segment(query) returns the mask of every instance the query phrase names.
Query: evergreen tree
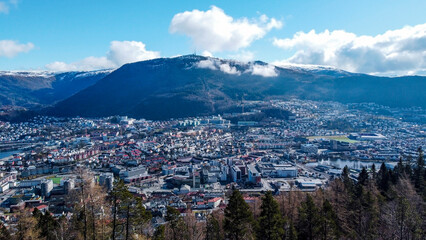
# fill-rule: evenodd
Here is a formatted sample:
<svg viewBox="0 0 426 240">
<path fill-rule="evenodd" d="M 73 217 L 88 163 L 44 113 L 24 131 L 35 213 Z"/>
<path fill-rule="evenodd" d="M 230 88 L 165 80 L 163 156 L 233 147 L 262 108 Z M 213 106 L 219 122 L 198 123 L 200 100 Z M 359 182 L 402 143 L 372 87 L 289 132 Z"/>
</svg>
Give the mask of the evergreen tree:
<svg viewBox="0 0 426 240">
<path fill-rule="evenodd" d="M 261 209 L 261 213 L 258 222 L 259 227 L 257 233 L 258 239 L 271 240 L 276 240 L 280 239 L 284 234 L 284 230 L 282 227 L 282 222 L 283 220 L 279 211 L 278 203 L 276 201 L 273 197 L 272 193 L 269 190 L 262 199 Z"/>
<path fill-rule="evenodd" d="M 346 190 L 350 193 L 352 192 L 353 188 L 353 182 L 350 178 L 349 169 L 346 165 L 343 169 L 342 174 L 342 180 L 344 184 Z"/>
<path fill-rule="evenodd" d="M 318 235 L 320 231 L 321 222 L 320 215 L 318 209 L 315 204 L 311 195 L 307 194 L 306 199 L 299 208 L 299 219 L 297 229 L 299 239 L 305 239 L 310 240 L 314 239 L 314 237 Z"/>
<path fill-rule="evenodd" d="M 56 238 L 55 234 L 54 234 L 56 229 L 58 225 L 57 221 L 52 217 L 49 211 L 46 211 L 44 214 L 40 212 L 36 207 L 33 212 L 33 216 L 36 220 L 37 222 L 37 228 L 39 229 L 40 237 L 47 240 L 55 240 Z"/>
<path fill-rule="evenodd" d="M 222 236 L 219 222 L 213 214 L 211 214 L 207 217 L 206 228 L 206 235 L 205 240 L 219 240 L 223 239 L 223 236 Z"/>
<path fill-rule="evenodd" d="M 368 177 L 368 173 L 365 167 L 363 167 L 358 177 L 358 184 L 364 186 L 366 186 L 368 181 L 369 175 Z"/>
<path fill-rule="evenodd" d="M 158 226 L 154 233 L 154 235 L 152 239 L 155 240 L 165 240 L 165 229 L 164 225 L 159 225 L 161 226 Z"/>
<path fill-rule="evenodd" d="M 371 177 L 374 183 L 376 181 L 376 177 L 377 175 L 376 171 L 376 167 L 374 163 L 373 164 L 371 167 L 371 172 L 372 176 L 371 174 L 372 177 Z"/>
<path fill-rule="evenodd" d="M 321 211 L 321 225 L 320 234 L 322 239 L 339 239 L 339 230 L 337 220 L 337 215 L 333 209 L 333 208 L 330 202 L 326 199 L 323 204 Z"/>
<path fill-rule="evenodd" d="M 187 239 L 187 231 L 185 231 L 185 225 L 179 211 L 173 207 L 167 206 L 167 214 L 165 218 L 165 219 L 170 225 L 171 231 L 172 229 L 172 236 L 171 236 L 173 240 Z"/>
<path fill-rule="evenodd" d="M 425 165 L 423 156 L 423 152 L 421 148 L 419 148 L 418 151 L 418 157 L 416 167 L 414 174 L 414 180 L 415 186 L 421 194 L 422 192 L 423 194 L 425 182 Z"/>
<path fill-rule="evenodd" d="M 142 236 L 143 235 L 144 235 L 145 226 L 152 218 L 151 212 L 147 211 L 143 205 L 142 200 L 141 198 L 136 198 L 136 203 L 131 213 L 133 215 L 131 223 L 134 229 L 136 229 L 137 234 Z"/>
<path fill-rule="evenodd" d="M 111 238 L 114 240 L 117 238 L 118 228 L 121 224 L 119 217 L 124 215 L 125 219 L 126 238 L 128 236 L 128 230 L 129 225 L 128 225 L 130 218 L 130 207 L 131 205 L 130 200 L 132 196 L 127 187 L 121 179 L 115 183 L 113 190 L 109 194 L 109 198 L 112 203 L 112 227 Z"/>
<path fill-rule="evenodd" d="M 234 240 L 249 239 L 251 238 L 251 234 L 250 230 L 253 223 L 253 218 L 252 213 L 248 204 L 246 203 L 241 194 L 239 190 L 234 190 L 230 198 L 227 206 L 225 210 L 225 224 L 224 229 L 228 239 Z"/>
<path fill-rule="evenodd" d="M 390 186 L 390 177 L 388 169 L 386 167 L 384 162 L 383 162 L 378 173 L 378 175 L 377 184 L 379 189 L 384 192 L 387 192 Z"/>
<path fill-rule="evenodd" d="M 289 226 L 288 231 L 285 232 L 286 236 L 285 240 L 297 240 L 298 238 L 298 236 L 296 228 L 294 225 L 293 221 L 290 221 L 290 225 Z"/>
</svg>

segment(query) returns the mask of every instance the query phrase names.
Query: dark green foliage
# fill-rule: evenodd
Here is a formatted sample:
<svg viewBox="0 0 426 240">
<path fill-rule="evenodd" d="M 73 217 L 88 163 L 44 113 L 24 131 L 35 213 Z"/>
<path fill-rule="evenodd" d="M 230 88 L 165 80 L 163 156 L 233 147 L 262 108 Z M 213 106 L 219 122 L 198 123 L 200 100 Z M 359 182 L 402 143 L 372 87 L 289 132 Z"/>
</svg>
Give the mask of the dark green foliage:
<svg viewBox="0 0 426 240">
<path fill-rule="evenodd" d="M 37 227 L 40 231 L 40 237 L 45 239 L 48 240 L 55 240 L 56 238 L 55 234 L 54 234 L 56 229 L 59 227 L 58 223 L 52 216 L 48 210 L 44 214 L 40 212 L 36 207 L 33 212 L 33 216 L 36 220 L 37 222 Z"/>
<path fill-rule="evenodd" d="M 154 235 L 152 239 L 155 240 L 165 240 L 165 226 L 163 225 L 161 225 L 157 227 L 154 233 Z"/>
<path fill-rule="evenodd" d="M 224 229 L 228 239 L 234 240 L 247 239 L 251 238 L 251 230 L 253 222 L 253 218 L 252 214 L 248 205 L 244 200 L 242 195 L 238 190 L 234 190 L 229 200 L 229 202 L 225 210 L 225 218 Z"/>
<path fill-rule="evenodd" d="M 366 186 L 368 182 L 369 176 L 367 170 L 363 167 L 358 177 L 358 184 L 364 186 Z"/>
<path fill-rule="evenodd" d="M 262 199 L 261 209 L 261 213 L 258 219 L 258 225 L 259 227 L 257 233 L 257 239 L 272 240 L 276 240 L 281 239 L 284 234 L 284 230 L 282 227 L 283 220 L 279 210 L 278 204 L 269 190 Z"/>
<path fill-rule="evenodd" d="M 424 161 L 423 152 L 421 148 L 419 148 L 418 151 L 418 155 L 419 155 L 417 160 L 416 167 L 414 173 L 414 182 L 415 186 L 421 194 L 425 194 L 425 165 Z"/>
<path fill-rule="evenodd" d="M 207 217 L 206 230 L 206 235 L 205 240 L 219 240 L 223 239 L 219 222 L 213 214 L 212 214 Z"/>
<path fill-rule="evenodd" d="M 384 162 L 383 162 L 378 173 L 378 179 L 377 177 L 378 184 L 377 182 L 378 187 L 381 191 L 386 192 L 389 190 L 391 177 L 390 174 L 389 170 L 386 167 Z"/>
<path fill-rule="evenodd" d="M 184 223 L 179 211 L 173 207 L 167 206 L 167 216 L 166 214 L 165 219 L 170 225 L 170 227 L 172 231 L 172 239 L 175 240 L 181 239 L 185 239 L 189 236 L 187 236 L 188 232 L 185 229 L 185 223 Z"/>
<path fill-rule="evenodd" d="M 321 217 L 318 209 L 315 204 L 311 195 L 307 194 L 306 199 L 301 205 L 299 209 L 299 219 L 297 229 L 299 239 L 305 239 L 310 240 L 314 239 L 314 237 L 319 235 L 321 230 Z"/>
<path fill-rule="evenodd" d="M 326 199 L 323 204 L 321 211 L 321 229 L 319 230 L 321 237 L 321 239 L 339 239 L 340 234 L 337 219 L 338 219 L 337 215 L 333 209 L 333 207 L 330 202 Z"/>
</svg>

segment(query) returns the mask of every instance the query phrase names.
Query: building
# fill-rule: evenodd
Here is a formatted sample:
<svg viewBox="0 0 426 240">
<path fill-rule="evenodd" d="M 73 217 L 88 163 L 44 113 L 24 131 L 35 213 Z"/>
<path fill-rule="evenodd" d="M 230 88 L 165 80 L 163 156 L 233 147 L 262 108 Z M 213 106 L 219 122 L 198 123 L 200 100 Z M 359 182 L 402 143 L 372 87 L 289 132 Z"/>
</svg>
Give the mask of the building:
<svg viewBox="0 0 426 240">
<path fill-rule="evenodd" d="M 149 178 L 149 174 L 147 172 L 146 168 L 142 166 L 139 167 L 133 168 L 132 168 L 125 170 L 121 170 L 119 174 L 119 177 L 127 183 L 133 182 Z"/>
<path fill-rule="evenodd" d="M 50 197 L 51 192 L 53 188 L 53 181 L 49 179 L 50 180 L 43 180 L 41 183 L 41 195 L 45 197 Z"/>
<path fill-rule="evenodd" d="M 114 178 L 113 173 L 102 173 L 99 177 L 99 185 L 102 186 L 106 187 L 108 190 L 112 190 L 113 186 Z"/>
<path fill-rule="evenodd" d="M 242 175 L 241 170 L 238 166 L 232 166 L 231 169 L 231 173 L 232 181 L 235 182 L 240 181 L 242 179 Z"/>
<path fill-rule="evenodd" d="M 317 154 L 318 152 L 318 147 L 314 144 L 301 144 L 301 151 L 305 153 L 312 154 Z"/>
<path fill-rule="evenodd" d="M 261 182 L 261 176 L 259 172 L 256 168 L 255 165 L 248 165 L 248 181 L 254 184 L 257 184 Z"/>
</svg>

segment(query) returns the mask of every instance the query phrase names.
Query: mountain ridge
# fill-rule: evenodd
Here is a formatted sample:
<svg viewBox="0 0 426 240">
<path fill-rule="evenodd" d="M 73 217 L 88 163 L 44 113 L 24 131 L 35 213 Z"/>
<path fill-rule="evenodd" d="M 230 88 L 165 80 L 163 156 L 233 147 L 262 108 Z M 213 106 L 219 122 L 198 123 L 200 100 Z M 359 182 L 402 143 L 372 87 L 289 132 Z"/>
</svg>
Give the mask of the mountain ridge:
<svg viewBox="0 0 426 240">
<path fill-rule="evenodd" d="M 414 106 L 426 107 L 426 100 L 419 90 L 426 88 L 426 77 L 415 76 L 395 78 L 372 76 L 366 74 L 352 73 L 341 70 L 323 69 L 312 70 L 283 68 L 259 61 L 245 63 L 238 61 L 192 55 L 187 55 L 173 58 L 161 58 L 126 64 L 106 76 L 91 86 L 60 102 L 44 112 L 57 116 L 77 116 L 98 117 L 116 115 L 126 115 L 151 119 L 163 119 L 220 113 L 232 110 L 236 106 L 243 95 L 245 100 L 261 100 L 298 98 L 302 99 L 347 102 L 373 102 L 384 105 L 401 107 Z"/>
</svg>

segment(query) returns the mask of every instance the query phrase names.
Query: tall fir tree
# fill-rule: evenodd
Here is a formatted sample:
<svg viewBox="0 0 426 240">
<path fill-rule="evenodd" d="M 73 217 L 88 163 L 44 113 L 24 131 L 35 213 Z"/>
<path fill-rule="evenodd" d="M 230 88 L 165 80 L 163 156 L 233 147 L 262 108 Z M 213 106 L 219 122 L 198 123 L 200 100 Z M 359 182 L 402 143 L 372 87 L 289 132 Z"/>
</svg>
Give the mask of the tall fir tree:
<svg viewBox="0 0 426 240">
<path fill-rule="evenodd" d="M 321 227 L 319 231 L 321 236 L 321 239 L 339 239 L 340 235 L 340 233 L 338 225 L 338 219 L 337 215 L 333 209 L 333 207 L 328 199 L 326 199 L 323 203 L 323 205 L 321 211 Z"/>
<path fill-rule="evenodd" d="M 269 190 L 262 198 L 261 211 L 260 215 L 258 219 L 258 224 L 257 239 L 264 240 L 277 240 L 281 239 L 284 235 L 284 230 L 282 224 L 283 220 L 279 210 L 278 204 Z"/>
<path fill-rule="evenodd" d="M 320 231 L 321 221 L 319 211 L 315 204 L 311 195 L 307 194 L 306 199 L 299 208 L 299 218 L 297 226 L 297 230 L 299 239 L 313 240 L 317 236 L 318 236 Z"/>
<path fill-rule="evenodd" d="M 249 239 L 253 238 L 252 233 L 253 220 L 253 216 L 249 206 L 245 201 L 240 191 L 234 189 L 230 198 L 227 206 L 225 209 L 225 218 L 224 229 L 228 239 L 232 240 L 236 240 Z"/>
<path fill-rule="evenodd" d="M 216 217 L 215 218 L 214 214 L 210 214 L 207 218 L 206 225 L 205 240 L 219 240 L 223 239 L 222 232 L 221 234 L 220 224 Z"/>
</svg>

